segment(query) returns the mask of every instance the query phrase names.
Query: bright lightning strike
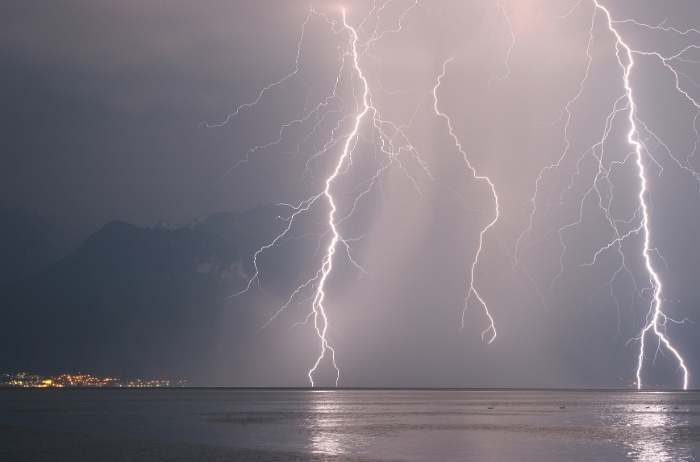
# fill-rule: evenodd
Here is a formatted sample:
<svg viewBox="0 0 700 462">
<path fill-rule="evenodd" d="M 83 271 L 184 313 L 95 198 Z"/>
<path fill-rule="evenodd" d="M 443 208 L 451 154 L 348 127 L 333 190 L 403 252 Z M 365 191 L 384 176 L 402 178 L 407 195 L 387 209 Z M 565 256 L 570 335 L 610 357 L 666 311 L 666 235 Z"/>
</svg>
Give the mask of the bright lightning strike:
<svg viewBox="0 0 700 462">
<path fill-rule="evenodd" d="M 633 54 L 641 52 L 632 49 L 623 40 L 617 29 L 609 11 L 596 0 L 594 0 L 596 8 L 604 13 L 608 28 L 615 35 L 618 62 L 623 71 L 623 76 L 629 126 L 627 140 L 634 148 L 639 175 L 639 201 L 642 214 L 641 221 L 643 240 L 642 252 L 646 268 L 649 274 L 653 297 L 646 320 L 646 324 L 639 334 L 638 338 L 640 345 L 636 375 L 638 388 L 642 389 L 642 375 L 645 356 L 645 340 L 650 335 L 655 336 L 658 343 L 657 351 L 663 345 L 672 355 L 676 360 L 683 374 L 683 388 L 688 389 L 689 373 L 682 356 L 672 344 L 665 331 L 666 324 L 669 319 L 662 309 L 662 283 L 659 276 L 654 267 L 651 254 L 655 250 L 650 246 L 651 230 L 648 198 L 648 182 L 645 167 L 645 155 L 650 158 L 649 151 L 640 138 L 637 116 L 637 109 L 631 84 L 630 77 L 634 64 Z M 678 83 L 678 75 L 658 53 L 651 53 L 663 60 L 663 64 L 673 72 Z M 697 108 L 697 103 L 690 99 Z M 621 55 L 626 58 L 626 64 Z M 683 94 L 688 97 L 687 92 Z"/>
<path fill-rule="evenodd" d="M 314 316 L 314 324 L 318 335 L 321 340 L 322 351 L 313 367 L 309 370 L 308 374 L 312 387 L 314 384 L 313 375 L 327 351 L 331 351 L 333 366 L 337 372 L 336 381 L 337 387 L 339 376 L 339 370 L 335 361 L 335 352 L 328 342 L 327 334 L 328 322 L 323 303 L 326 296 L 325 289 L 326 281 L 332 269 L 333 259 L 338 243 L 342 239 L 338 230 L 335 215 L 337 210 L 331 190 L 331 186 L 345 164 L 356 143 L 360 125 L 371 107 L 368 83 L 364 76 L 360 67 L 357 45 L 358 38 L 357 31 L 347 24 L 345 9 L 342 10 L 343 25 L 351 34 L 351 53 L 353 68 L 362 83 L 362 95 L 359 106 L 361 111 L 356 115 L 352 130 L 347 136 L 342 151 L 335 168 L 331 175 L 327 178 L 323 192 L 328 201 L 330 208 L 328 216 L 328 225 L 331 230 L 332 238 L 322 262 L 322 268 L 317 290 L 312 305 Z"/>
<path fill-rule="evenodd" d="M 669 322 L 682 323 L 671 318 L 664 312 L 663 284 L 657 266 L 662 257 L 652 243 L 652 227 L 648 166 L 653 165 L 662 171 L 654 149 L 663 148 L 672 162 L 697 180 L 698 175 L 689 163 L 695 151 L 687 156 L 687 162 L 681 162 L 645 122 L 640 119 L 633 81 L 636 56 L 643 56 L 656 59 L 674 77 L 676 90 L 696 111 L 695 121 L 700 113 L 700 106 L 680 84 L 684 77 L 695 87 L 693 80 L 674 68 L 673 63 L 683 61 L 685 52 L 698 48 L 697 44 L 687 45 L 670 57 L 655 51 L 645 51 L 632 46 L 623 36 L 620 26 L 624 24 L 682 36 L 697 34 L 696 30 L 681 31 L 671 27 L 647 25 L 631 19 L 620 21 L 614 20 L 611 11 L 598 0 L 592 0 L 592 15 L 586 54 L 588 62 L 577 93 L 562 110 L 565 148 L 557 161 L 541 170 L 535 183 L 535 193 L 529 201 L 531 206 L 528 225 L 518 238 L 516 249 L 516 259 L 534 228 L 535 220 L 543 213 L 537 205 L 543 200 L 541 186 L 552 172 L 560 171 L 565 163 L 574 161 L 575 167 L 555 201 L 549 200 L 549 205 L 565 206 L 566 197 L 577 186 L 577 178 L 584 177 L 582 165 L 592 159 L 597 166 L 578 207 L 577 218 L 553 231 L 561 250 L 559 258 L 559 270 L 545 295 L 530 277 L 543 301 L 553 293 L 555 286 L 565 271 L 565 255 L 568 251 L 565 235 L 574 228 L 585 225 L 585 201 L 594 202 L 607 223 L 613 237 L 593 255 L 592 260 L 581 266 L 594 266 L 603 253 L 615 252 L 620 262 L 607 285 L 612 295 L 612 282 L 625 273 L 632 282 L 639 297 L 648 304 L 644 325 L 633 340 L 640 344 L 635 375 L 637 388 L 643 388 L 643 372 L 650 341 L 656 344 L 654 359 L 660 354 L 668 355 L 675 361 L 682 376 L 682 388 L 687 389 L 689 382 L 689 372 L 681 353 L 668 336 L 666 327 Z M 607 117 L 599 141 L 577 155 L 570 140 L 573 106 L 581 102 L 583 91 L 589 79 L 594 58 L 591 49 L 595 41 L 596 27 L 600 18 L 605 29 L 613 37 L 615 58 L 620 74 L 620 84 L 624 92 L 619 95 Z M 615 186 L 611 178 L 614 170 L 629 168 L 631 163 L 636 170 L 637 206 L 626 218 L 616 217 L 612 210 Z M 606 148 L 616 120 L 623 117 L 626 121 L 626 140 L 633 150 L 620 160 L 610 160 Z M 640 240 L 638 254 L 642 261 L 649 283 L 643 287 L 638 286 L 629 264 L 630 256 L 625 249 L 626 241 Z M 582 8 L 585 3 L 581 0 L 563 18 L 569 17 L 577 8 Z"/>
<path fill-rule="evenodd" d="M 292 239 L 295 224 L 314 209 L 325 208 L 326 219 L 323 231 L 316 235 L 318 239 L 317 250 L 323 249 L 319 267 L 310 278 L 293 290 L 287 300 L 263 326 L 267 325 L 293 304 L 310 303 L 310 311 L 298 325 L 312 322 L 319 345 L 319 354 L 307 374 L 311 386 L 315 386 L 315 377 L 326 360 L 334 373 L 336 387 L 339 383 L 340 373 L 330 335 L 328 283 L 337 262 L 339 250 L 343 250 L 348 261 L 362 272 L 361 266 L 352 258 L 350 243 L 365 236 L 347 237 L 342 226 L 350 221 L 357 207 L 377 190 L 381 193 L 383 177 L 390 168 L 397 168 L 415 187 L 420 195 L 422 182 L 433 180 L 429 165 L 422 160 L 404 132 L 406 126 L 384 119 L 374 101 L 373 91 L 387 92 L 381 88 L 373 89 L 363 69 L 362 60 L 377 59 L 372 55 L 373 47 L 385 37 L 402 31 L 402 20 L 419 4 L 413 1 L 383 28 L 381 19 L 392 1 L 373 7 L 357 28 L 350 24 L 343 7 L 340 21 L 334 20 L 327 14 L 311 9 L 303 26 L 297 49 L 295 70 L 281 79 L 263 88 L 254 100 L 240 106 L 223 123 L 208 126 L 219 127 L 230 122 L 247 110 L 260 104 L 268 92 L 293 80 L 302 80 L 300 67 L 307 29 L 315 19 L 326 25 L 327 30 L 345 42 L 339 49 L 338 67 L 331 93 L 325 96 L 321 103 L 309 110 L 300 118 L 286 122 L 280 130 L 275 140 L 252 148 L 232 168 L 251 160 L 256 153 L 282 145 L 286 133 L 298 126 L 300 131 L 306 130 L 296 148 L 295 154 L 307 157 L 304 174 L 312 178 L 318 175 L 323 177 L 321 189 L 297 204 L 285 204 L 291 211 L 283 231 L 254 254 L 253 263 L 255 271 L 245 288 L 232 297 L 243 295 L 255 285 L 260 288 L 259 258 L 264 253 Z M 375 159 L 376 167 L 352 188 L 350 200 L 339 197 L 349 193 L 336 190 L 341 180 L 357 175 L 354 156 Z M 326 138 L 321 148 L 306 154 L 304 145 L 315 136 Z M 318 164 L 335 155 L 329 172 L 318 172 Z"/>
</svg>

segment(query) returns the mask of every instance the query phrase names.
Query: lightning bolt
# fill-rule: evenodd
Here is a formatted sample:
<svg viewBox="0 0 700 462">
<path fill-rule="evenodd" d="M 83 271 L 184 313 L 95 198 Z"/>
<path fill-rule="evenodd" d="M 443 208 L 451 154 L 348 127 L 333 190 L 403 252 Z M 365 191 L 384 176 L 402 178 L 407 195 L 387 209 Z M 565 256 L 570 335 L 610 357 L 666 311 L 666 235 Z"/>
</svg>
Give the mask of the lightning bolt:
<svg viewBox="0 0 700 462">
<path fill-rule="evenodd" d="M 681 82 L 684 78 L 697 88 L 693 80 L 673 67 L 674 62 L 695 62 L 683 57 L 688 51 L 699 48 L 698 44 L 689 44 L 670 57 L 656 51 L 645 51 L 632 46 L 624 38 L 619 26 L 624 24 L 685 37 L 699 34 L 695 29 L 684 31 L 663 25 L 653 26 L 629 19 L 614 20 L 610 10 L 598 0 L 591 0 L 592 13 L 588 44 L 586 49 L 587 65 L 577 93 L 568 102 L 562 111 L 565 149 L 557 161 L 541 170 L 536 180 L 534 194 L 529 201 L 531 207 L 527 226 L 517 239 L 515 260 L 534 229 L 535 223 L 542 213 L 537 205 L 542 196 L 541 185 L 550 172 L 561 170 L 566 162 L 574 161 L 575 168 L 556 199 L 548 202 L 556 208 L 565 205 L 565 196 L 571 192 L 578 178 L 584 175 L 582 167 L 585 160 L 592 157 L 597 169 L 590 182 L 590 186 L 584 193 L 574 220 L 553 231 L 560 247 L 559 270 L 545 295 L 530 278 L 543 301 L 554 292 L 555 285 L 565 271 L 564 256 L 568 250 L 565 236 L 567 232 L 584 223 L 584 202 L 594 200 L 612 232 L 612 238 L 594 254 L 591 260 L 581 266 L 594 266 L 603 253 L 616 252 L 620 263 L 607 284 L 612 296 L 612 283 L 623 274 L 628 276 L 642 301 L 649 294 L 644 326 L 630 342 L 638 342 L 639 348 L 635 373 L 637 387 L 641 389 L 646 352 L 652 339 L 656 345 L 654 359 L 660 354 L 667 354 L 675 361 L 682 376 L 682 386 L 686 390 L 689 384 L 689 372 L 681 353 L 668 336 L 666 327 L 669 322 L 682 323 L 688 319 L 678 321 L 671 318 L 664 312 L 663 284 L 656 266 L 658 260 L 664 260 L 652 243 L 652 230 L 648 164 L 664 171 L 651 145 L 666 151 L 672 162 L 697 180 L 700 178 L 690 163 L 698 144 L 698 133 L 695 127 L 700 110 L 698 103 L 682 87 Z M 656 59 L 673 76 L 676 91 L 694 107 L 696 112 L 693 124 L 696 140 L 694 148 L 683 163 L 673 155 L 668 147 L 639 116 L 632 78 L 637 55 Z M 607 31 L 613 37 L 616 62 L 619 69 L 623 93 L 619 95 L 606 119 L 600 139 L 587 150 L 578 154 L 574 153 L 569 136 L 573 107 L 581 98 L 589 77 L 593 58 L 591 48 L 595 40 L 595 30 L 600 16 Z M 637 186 L 637 206 L 626 219 L 617 217 L 611 211 L 614 185 L 610 176 L 613 169 L 631 168 L 632 163 L 636 170 Z M 620 160 L 609 160 L 605 149 L 617 118 L 626 120 L 626 141 L 633 149 Z M 641 241 L 638 250 L 649 283 L 640 289 L 629 265 L 629 258 L 623 246 L 625 242 L 636 238 Z M 567 17 L 585 3 L 579 0 L 563 18 Z M 615 297 L 615 302 L 619 309 L 619 303 Z"/>
<path fill-rule="evenodd" d="M 359 130 L 361 123 L 372 107 L 369 98 L 369 86 L 360 66 L 357 46 L 358 38 L 357 31 L 347 23 L 345 10 L 343 7 L 342 14 L 343 26 L 350 32 L 351 40 L 351 52 L 353 68 L 362 84 L 362 96 L 360 100 L 360 111 L 355 117 L 354 125 L 347 137 L 337 164 L 333 172 L 326 180 L 323 195 L 327 198 L 330 208 L 328 216 L 328 225 L 331 230 L 332 238 L 322 262 L 322 268 L 317 290 L 312 305 L 315 327 L 321 342 L 322 350 L 315 363 L 309 371 L 308 376 L 312 386 L 314 385 L 313 375 L 328 350 L 331 354 L 333 365 L 337 373 L 336 378 L 336 387 L 339 379 L 339 370 L 335 361 L 335 352 L 328 342 L 327 334 L 328 322 L 323 303 L 326 296 L 325 287 L 327 279 L 332 269 L 333 259 L 338 243 L 343 240 L 339 233 L 335 217 L 337 209 L 331 190 L 331 185 L 340 173 L 356 144 Z"/>
<path fill-rule="evenodd" d="M 461 321 L 461 329 L 464 329 L 465 316 L 471 299 L 474 298 L 481 304 L 488 319 L 488 326 L 482 333 L 482 339 L 490 333 L 489 344 L 493 342 L 497 335 L 494 320 L 490 312 L 487 304 L 477 289 L 475 283 L 475 274 L 478 263 L 483 251 L 484 236 L 488 231 L 494 227 L 499 218 L 499 210 L 498 197 L 495 186 L 491 179 L 485 175 L 480 175 L 470 162 L 468 156 L 455 133 L 449 116 L 440 110 L 438 106 L 438 90 L 446 73 L 447 66 L 451 59 L 449 59 L 443 63 L 442 72 L 433 90 L 434 109 L 435 113 L 446 121 L 448 132 L 460 154 L 461 154 L 467 166 L 476 180 L 486 182 L 490 188 L 492 196 L 494 200 L 494 215 L 491 221 L 480 231 L 477 250 L 471 264 L 468 295 L 465 300 Z"/>
<path fill-rule="evenodd" d="M 406 124 L 394 123 L 383 118 L 373 98 L 373 92 L 386 90 L 373 88 L 362 66 L 362 59 L 379 59 L 373 55 L 373 49 L 382 38 L 401 31 L 403 19 L 420 3 L 411 1 L 393 20 L 380 21 L 394 0 L 379 5 L 375 4 L 356 28 L 348 22 L 345 7 L 340 12 L 340 21 L 312 8 L 301 29 L 301 37 L 298 43 L 294 70 L 279 80 L 264 87 L 252 101 L 241 105 L 221 123 L 204 125 L 214 128 L 224 126 L 249 109 L 261 103 L 268 92 L 293 80 L 302 80 L 300 66 L 307 27 L 316 19 L 322 20 L 330 31 L 342 39 L 343 45 L 338 46 L 340 63 L 331 92 L 316 106 L 306 111 L 302 117 L 283 123 L 275 140 L 251 148 L 230 170 L 248 162 L 257 154 L 281 145 L 292 129 L 311 125 L 293 152 L 307 157 L 304 175 L 313 178 L 322 159 L 337 152 L 331 171 L 323 174 L 322 189 L 296 204 L 282 203 L 290 212 L 288 216 L 280 217 L 286 224 L 280 234 L 256 251 L 253 257 L 254 273 L 244 288 L 231 296 L 238 297 L 256 287 L 262 291 L 259 258 L 263 253 L 299 237 L 294 234 L 295 224 L 315 208 L 324 208 L 326 212 L 324 231 L 318 234 L 318 248 L 322 255 L 318 268 L 311 277 L 294 289 L 286 300 L 261 328 L 265 328 L 291 305 L 309 303 L 310 311 L 294 326 L 312 323 L 319 345 L 319 354 L 307 374 L 311 387 L 315 386 L 314 378 L 326 359 L 335 376 L 335 386 L 340 382 L 340 370 L 330 336 L 328 281 L 332 276 L 340 250 L 361 273 L 366 273 L 352 257 L 350 243 L 365 236 L 346 237 L 341 226 L 350 220 L 358 204 L 367 198 L 374 189 L 381 190 L 382 179 L 391 167 L 397 168 L 415 187 L 420 196 L 423 177 L 428 181 L 433 179 L 430 168 L 410 142 L 405 131 L 413 122 L 413 118 Z M 337 188 L 341 178 L 350 176 L 354 166 L 353 155 L 374 158 L 378 164 L 374 173 L 353 187 L 348 205 L 341 205 Z M 304 154 L 303 144 L 314 138 L 326 138 L 321 147 L 310 154 Z M 349 88 L 350 104 L 341 86 Z M 424 95 L 416 106 L 416 112 L 424 99 Z"/>
<path fill-rule="evenodd" d="M 619 65 L 623 70 L 623 77 L 629 127 L 627 139 L 634 149 L 639 178 L 639 201 L 642 214 L 641 223 L 641 229 L 643 236 L 642 253 L 647 271 L 649 275 L 653 298 L 646 319 L 646 324 L 637 337 L 640 344 L 636 374 L 638 388 L 642 389 L 642 375 L 645 356 L 645 341 L 649 335 L 655 336 L 657 340 L 657 353 L 662 344 L 670 352 L 677 362 L 683 376 L 683 388 L 688 389 L 689 373 L 682 356 L 672 344 L 666 333 L 665 326 L 670 319 L 663 311 L 662 282 L 653 264 L 651 255 L 654 250 L 650 245 L 651 237 L 650 216 L 648 200 L 648 187 L 647 174 L 645 168 L 645 157 L 650 157 L 649 150 L 640 138 L 637 116 L 637 106 L 634 99 L 633 89 L 630 83 L 630 77 L 634 64 L 634 53 L 654 56 L 660 59 L 665 67 L 674 74 L 676 82 L 676 89 L 682 93 L 699 110 L 700 106 L 685 92 L 678 87 L 679 75 L 669 64 L 669 60 L 654 52 L 650 53 L 634 50 L 624 41 L 617 29 L 608 9 L 595 0 L 594 1 L 596 9 L 604 13 L 608 29 L 614 34 L 616 41 L 616 51 Z M 697 180 L 697 174 L 688 166 L 681 166 L 685 169 L 691 171 Z M 625 56 L 627 63 L 623 62 L 621 55 Z M 656 138 L 652 131 L 651 135 Z"/>
</svg>

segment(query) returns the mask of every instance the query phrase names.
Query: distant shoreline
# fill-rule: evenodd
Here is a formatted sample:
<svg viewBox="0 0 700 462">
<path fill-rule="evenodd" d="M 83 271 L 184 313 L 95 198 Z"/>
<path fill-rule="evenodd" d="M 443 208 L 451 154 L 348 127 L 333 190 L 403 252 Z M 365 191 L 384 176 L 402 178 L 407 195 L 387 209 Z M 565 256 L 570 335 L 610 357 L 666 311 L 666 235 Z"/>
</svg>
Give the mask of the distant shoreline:
<svg viewBox="0 0 700 462">
<path fill-rule="evenodd" d="M 159 388 L 182 387 L 186 386 L 186 381 L 182 380 L 175 381 L 167 379 L 132 379 L 132 380 L 109 377 L 99 377 L 83 373 L 65 373 L 57 375 L 43 375 L 24 372 L 6 373 L 0 374 L 0 388 Z"/>
<path fill-rule="evenodd" d="M 264 386 L 258 387 L 242 386 L 201 386 L 181 385 L 159 386 L 93 386 L 79 385 L 60 387 L 44 387 L 22 386 L 0 385 L 0 390 L 92 390 L 103 389 L 107 390 L 126 389 L 161 389 L 180 390 L 184 389 L 195 391 L 214 390 L 274 392 L 351 392 L 355 391 L 362 392 L 445 392 L 508 393 L 546 392 L 555 393 L 679 393 L 689 394 L 700 392 L 700 389 L 664 388 L 646 388 L 642 389 L 628 388 L 497 388 L 411 387 L 301 387 L 274 387 Z"/>
</svg>

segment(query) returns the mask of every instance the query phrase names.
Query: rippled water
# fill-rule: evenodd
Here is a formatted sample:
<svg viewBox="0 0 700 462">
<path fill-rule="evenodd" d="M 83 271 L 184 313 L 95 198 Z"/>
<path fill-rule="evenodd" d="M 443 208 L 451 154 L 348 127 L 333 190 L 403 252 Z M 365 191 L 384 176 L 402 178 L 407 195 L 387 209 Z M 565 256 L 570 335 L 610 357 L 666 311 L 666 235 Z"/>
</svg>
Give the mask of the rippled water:
<svg viewBox="0 0 700 462">
<path fill-rule="evenodd" d="M 36 428 L 221 446 L 334 456 L 343 455 L 372 460 L 533 460 L 599 460 L 690 461 L 700 456 L 700 392 L 575 391 L 370 390 L 205 389 L 186 388 L 133 390 L 117 389 L 30 390 L 0 389 L 0 425 Z"/>
</svg>

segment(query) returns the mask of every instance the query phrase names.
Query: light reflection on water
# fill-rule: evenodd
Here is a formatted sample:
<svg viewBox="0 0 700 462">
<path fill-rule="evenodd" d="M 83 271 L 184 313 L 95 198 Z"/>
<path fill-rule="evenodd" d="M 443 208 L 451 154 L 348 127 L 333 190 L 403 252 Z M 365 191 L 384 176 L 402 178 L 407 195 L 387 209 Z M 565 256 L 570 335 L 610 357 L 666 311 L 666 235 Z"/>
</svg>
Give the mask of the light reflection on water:
<svg viewBox="0 0 700 462">
<path fill-rule="evenodd" d="M 310 414 L 305 423 L 308 427 L 310 435 L 310 452 L 332 455 L 358 453 L 364 442 L 364 438 L 354 438 L 351 432 L 344 431 L 343 427 L 348 419 L 342 417 L 350 412 L 341 401 L 334 399 L 334 395 L 326 396 L 313 395 L 309 406 Z"/>
<path fill-rule="evenodd" d="M 601 413 L 602 423 L 624 428 L 624 445 L 629 448 L 628 455 L 631 459 L 642 462 L 679 461 L 695 460 L 692 453 L 697 452 L 698 440 L 698 404 L 696 400 L 689 400 L 689 394 L 673 392 L 662 393 L 654 392 L 640 392 L 633 395 L 634 400 L 610 406 L 607 410 Z"/>
<path fill-rule="evenodd" d="M 175 390 L 92 390 L 40 391 L 0 390 L 0 425 L 16 425 L 81 432 L 99 432 L 134 437 L 244 448 L 292 452 L 313 455 L 324 455 L 333 461 L 340 455 L 367 460 L 451 460 L 590 461 L 691 461 L 700 456 L 700 392 L 576 391 L 539 390 L 533 391 L 392 390 L 335 390 L 323 393 L 306 390 L 179 389 Z"/>
<path fill-rule="evenodd" d="M 641 438 L 624 442 L 631 448 L 630 455 L 635 456 L 635 459 L 641 461 L 669 461 L 674 459 L 687 459 L 687 457 L 681 458 L 679 454 L 671 454 L 669 450 L 674 442 L 664 433 L 659 434 L 657 430 L 674 426 L 673 418 L 668 413 L 652 412 L 632 412 L 628 414 L 627 425 L 639 427 L 652 430 L 648 432 L 641 432 Z M 678 448 L 675 452 L 680 452 Z"/>
</svg>

